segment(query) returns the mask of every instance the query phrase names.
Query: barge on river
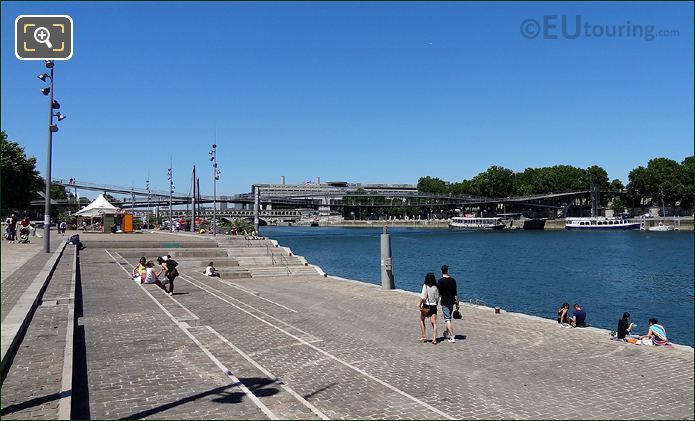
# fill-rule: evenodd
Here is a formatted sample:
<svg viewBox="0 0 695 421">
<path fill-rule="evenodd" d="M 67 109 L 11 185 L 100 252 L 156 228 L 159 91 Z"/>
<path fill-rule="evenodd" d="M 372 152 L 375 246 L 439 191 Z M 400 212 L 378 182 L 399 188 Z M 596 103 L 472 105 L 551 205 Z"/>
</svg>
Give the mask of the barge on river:
<svg viewBox="0 0 695 421">
<path fill-rule="evenodd" d="M 494 217 L 453 217 L 449 225 L 449 229 L 474 230 L 497 230 L 505 228 L 505 224 L 502 218 Z"/>
<path fill-rule="evenodd" d="M 565 226 L 566 230 L 640 230 L 640 222 L 633 222 L 628 219 L 622 218 L 598 217 L 578 217 L 576 218 L 567 218 Z"/>
</svg>

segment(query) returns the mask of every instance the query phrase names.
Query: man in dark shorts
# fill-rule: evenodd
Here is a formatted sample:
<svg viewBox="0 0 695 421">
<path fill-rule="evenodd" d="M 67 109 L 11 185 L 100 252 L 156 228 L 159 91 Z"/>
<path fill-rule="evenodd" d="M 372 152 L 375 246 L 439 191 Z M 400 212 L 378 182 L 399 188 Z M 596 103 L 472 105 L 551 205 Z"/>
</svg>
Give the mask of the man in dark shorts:
<svg viewBox="0 0 695 421">
<path fill-rule="evenodd" d="M 571 325 L 574 327 L 585 327 L 586 325 L 585 321 L 586 317 L 586 313 L 581 307 L 579 304 L 574 304 L 574 310 L 573 315 L 571 319 Z"/>
<path fill-rule="evenodd" d="M 448 275 L 449 269 L 447 265 L 441 266 L 442 277 L 437 283 L 439 291 L 442 313 L 445 321 L 446 329 L 444 337 L 448 337 L 448 342 L 453 343 L 455 342 L 455 336 L 453 328 L 452 320 L 453 306 L 459 307 L 459 303 L 457 295 L 457 287 L 456 280 Z"/>
</svg>

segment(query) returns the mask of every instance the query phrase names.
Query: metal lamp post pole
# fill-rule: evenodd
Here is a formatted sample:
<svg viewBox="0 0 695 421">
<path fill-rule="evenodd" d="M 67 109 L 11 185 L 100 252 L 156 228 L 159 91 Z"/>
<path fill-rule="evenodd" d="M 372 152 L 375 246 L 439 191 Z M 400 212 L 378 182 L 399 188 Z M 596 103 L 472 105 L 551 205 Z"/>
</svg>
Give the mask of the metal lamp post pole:
<svg viewBox="0 0 695 421">
<path fill-rule="evenodd" d="M 192 198 L 191 221 L 191 227 L 190 231 L 195 233 L 195 220 L 196 208 L 195 210 L 196 202 L 196 168 L 194 164 L 193 169 L 193 173 L 192 194 Z"/>
<path fill-rule="evenodd" d="M 54 72 L 53 63 L 50 64 L 49 107 L 49 119 L 48 132 L 47 155 L 45 186 L 44 228 L 44 252 L 50 253 L 50 202 L 52 154 L 53 113 L 54 81 Z M 47 66 L 49 65 L 47 61 Z"/>
<path fill-rule="evenodd" d="M 209 152 L 211 156 L 209 160 L 213 162 L 213 224 L 213 237 L 216 237 L 217 230 L 216 211 L 216 183 L 219 178 L 220 171 L 218 168 L 216 153 L 216 133 L 215 136 L 215 143 L 213 143 L 211 151 Z"/>
<path fill-rule="evenodd" d="M 171 157 L 170 159 L 170 165 L 169 172 L 168 176 L 170 185 L 169 205 L 169 216 L 170 232 L 174 232 L 173 219 L 173 209 L 172 204 L 173 200 L 172 199 L 174 186 L 173 185 L 173 167 Z"/>
<path fill-rule="evenodd" d="M 147 201 L 147 229 L 150 229 L 150 210 L 151 212 L 150 205 L 150 193 L 149 180 L 146 180 Z"/>
</svg>

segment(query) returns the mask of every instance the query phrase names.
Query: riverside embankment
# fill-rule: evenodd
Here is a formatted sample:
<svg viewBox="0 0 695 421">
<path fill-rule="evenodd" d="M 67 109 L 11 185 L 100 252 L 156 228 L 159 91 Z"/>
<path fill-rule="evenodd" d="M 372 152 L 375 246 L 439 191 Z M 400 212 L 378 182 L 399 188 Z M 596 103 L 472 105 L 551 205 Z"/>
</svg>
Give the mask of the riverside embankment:
<svg viewBox="0 0 695 421">
<path fill-rule="evenodd" d="M 657 348 L 641 347 L 608 340 L 606 331 L 594 329 L 561 329 L 552 321 L 466 304 L 462 305 L 463 320 L 456 322 L 457 343 L 418 343 L 416 295 L 325 275 L 294 254 L 285 241 L 251 240 L 168 234 L 85 236 L 87 248 L 78 254 L 75 283 L 59 282 L 75 290 L 74 357 L 72 384 L 72 418 L 330 419 L 335 418 L 445 419 L 634 418 L 693 419 L 693 355 L 691 347 Z M 26 333 L 32 347 L 20 350 L 3 385 L 3 418 L 56 418 L 49 401 L 22 384 L 23 374 L 48 363 L 38 349 L 64 349 L 61 334 L 47 337 L 39 325 L 51 329 L 50 319 L 38 318 Z M 140 254 L 152 259 L 164 250 L 177 257 L 181 274 L 172 297 L 153 285 L 139 285 L 127 275 Z M 211 259 L 224 270 L 222 279 L 203 277 L 201 267 Z M 642 376 L 624 367 L 654 367 L 660 368 Z M 61 384 L 59 375 L 46 373 L 45 385 Z M 570 385 L 581 394 L 556 393 Z M 57 263 L 69 273 L 73 265 Z M 36 369 L 34 383 L 45 371 Z M 439 318 L 437 332 L 444 330 Z"/>
<path fill-rule="evenodd" d="M 320 226 L 365 228 L 389 226 L 398 227 L 435 228 L 448 228 L 450 223 L 446 220 L 342 220 L 340 221 L 323 221 L 319 222 Z M 672 218 L 650 218 L 646 220 L 647 226 L 657 225 L 661 221 L 668 225 L 672 225 L 683 231 L 693 231 L 694 227 L 693 218 L 681 218 L 678 223 Z M 565 230 L 566 219 L 560 219 L 550 220 L 545 221 L 543 229 L 549 231 Z M 520 229 L 523 225 L 523 221 L 514 221 L 512 226 Z"/>
</svg>

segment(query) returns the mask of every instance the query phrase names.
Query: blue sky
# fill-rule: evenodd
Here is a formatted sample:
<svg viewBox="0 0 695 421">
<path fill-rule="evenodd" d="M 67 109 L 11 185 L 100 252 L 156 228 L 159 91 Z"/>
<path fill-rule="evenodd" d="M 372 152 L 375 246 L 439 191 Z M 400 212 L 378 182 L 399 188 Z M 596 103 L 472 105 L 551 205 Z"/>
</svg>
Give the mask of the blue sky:
<svg viewBox="0 0 695 421">
<path fill-rule="evenodd" d="M 415 183 L 420 175 L 430 175 L 457 182 L 496 164 L 516 170 L 558 164 L 603 166 L 611 177 L 626 181 L 629 170 L 659 155 L 680 160 L 693 153 L 693 3 L 685 3 L 323 3 L 172 3 L 2 2 L 2 128 L 45 168 L 46 99 L 38 90 L 44 85 L 34 76 L 44 71 L 42 62 L 20 61 L 14 57 L 14 19 L 21 14 L 71 14 L 75 27 L 73 59 L 56 64 L 56 94 L 67 117 L 54 139 L 54 176 L 125 186 L 143 186 L 148 174 L 154 188 L 165 189 L 169 157 L 173 155 L 176 191 L 189 192 L 191 165 L 199 166 L 203 193 L 212 193 L 208 152 L 216 129 L 221 175 L 218 191 L 224 194 L 247 192 L 253 182 L 277 182 L 283 174 L 289 184 L 314 179 L 361 182 Z M 593 25 L 654 25 L 657 30 L 677 30 L 679 34 L 649 41 L 639 37 L 524 38 L 519 30 L 525 18 L 543 22 L 543 15 L 565 15 Z"/>
</svg>

